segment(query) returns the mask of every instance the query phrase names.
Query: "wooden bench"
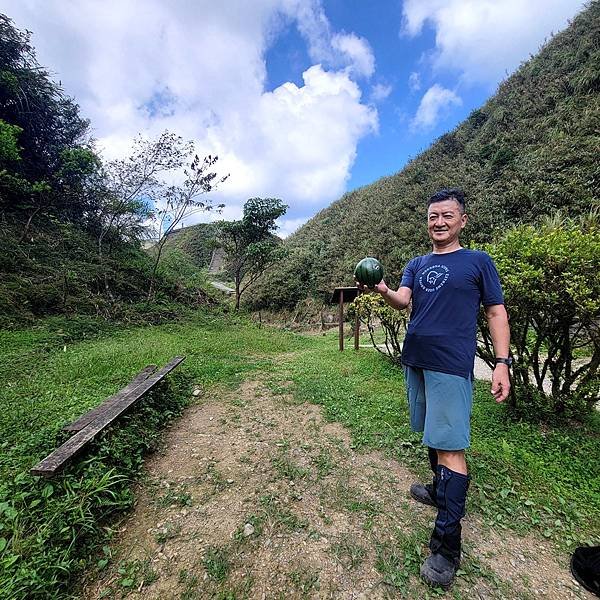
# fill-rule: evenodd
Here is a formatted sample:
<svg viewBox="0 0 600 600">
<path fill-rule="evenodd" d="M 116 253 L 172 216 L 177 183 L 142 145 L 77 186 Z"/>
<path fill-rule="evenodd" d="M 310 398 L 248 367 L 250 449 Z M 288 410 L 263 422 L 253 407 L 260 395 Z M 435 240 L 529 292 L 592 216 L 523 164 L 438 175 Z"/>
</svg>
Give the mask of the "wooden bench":
<svg viewBox="0 0 600 600">
<path fill-rule="evenodd" d="M 76 432 L 71 438 L 31 469 L 31 474 L 51 477 L 57 473 L 88 443 L 100 432 L 108 426 L 180 364 L 186 357 L 175 357 L 155 374 L 156 366 L 150 365 L 144 369 L 124 388 L 98 406 L 63 428 L 65 431 Z"/>
</svg>

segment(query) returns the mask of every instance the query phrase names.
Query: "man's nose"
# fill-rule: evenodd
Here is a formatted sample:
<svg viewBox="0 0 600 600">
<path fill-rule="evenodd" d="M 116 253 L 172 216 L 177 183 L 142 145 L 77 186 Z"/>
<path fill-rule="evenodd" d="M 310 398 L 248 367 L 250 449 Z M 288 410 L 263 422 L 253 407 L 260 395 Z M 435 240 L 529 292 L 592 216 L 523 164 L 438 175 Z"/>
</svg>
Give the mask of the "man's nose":
<svg viewBox="0 0 600 600">
<path fill-rule="evenodd" d="M 434 225 L 439 226 L 444 224 L 444 220 L 442 215 L 440 215 L 436 218 L 435 223 L 436 224 Z"/>
</svg>

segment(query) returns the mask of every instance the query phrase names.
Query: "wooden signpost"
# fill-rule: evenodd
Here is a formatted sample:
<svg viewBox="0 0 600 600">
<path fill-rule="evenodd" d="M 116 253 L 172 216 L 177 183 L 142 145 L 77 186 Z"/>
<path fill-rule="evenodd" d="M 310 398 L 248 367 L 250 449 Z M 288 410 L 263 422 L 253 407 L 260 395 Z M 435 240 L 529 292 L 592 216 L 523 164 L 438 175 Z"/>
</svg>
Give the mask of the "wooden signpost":
<svg viewBox="0 0 600 600">
<path fill-rule="evenodd" d="M 356 287 L 336 287 L 333 292 L 330 301 L 331 304 L 338 303 L 338 316 L 339 338 L 339 350 L 344 351 L 344 302 L 352 302 L 360 294 L 360 290 Z M 359 329 L 360 323 L 358 318 L 358 314 L 355 315 L 354 340 L 354 349 L 358 351 L 359 345 Z"/>
</svg>

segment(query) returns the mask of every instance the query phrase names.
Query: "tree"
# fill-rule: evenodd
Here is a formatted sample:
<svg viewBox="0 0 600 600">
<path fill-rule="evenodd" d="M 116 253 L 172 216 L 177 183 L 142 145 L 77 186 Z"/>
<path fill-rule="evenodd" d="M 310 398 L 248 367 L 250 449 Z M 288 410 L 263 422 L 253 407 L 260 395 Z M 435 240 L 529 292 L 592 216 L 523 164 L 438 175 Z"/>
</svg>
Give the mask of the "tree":
<svg viewBox="0 0 600 600">
<path fill-rule="evenodd" d="M 512 349 L 515 360 L 513 370 L 514 383 L 509 402 L 513 411 L 528 418 L 581 417 L 593 409 L 600 391 L 600 282 L 597 271 L 600 260 L 600 231 L 597 212 L 592 212 L 587 219 L 550 218 L 539 226 L 519 226 L 507 232 L 497 243 L 486 248 L 495 260 L 502 282 L 510 320 Z M 486 320 L 482 319 L 479 324 L 483 343 L 478 352 L 489 365 L 493 364 L 493 350 Z"/>
<path fill-rule="evenodd" d="M 243 211 L 243 216 L 241 220 L 228 222 L 224 221 L 217 223 L 217 245 L 224 250 L 228 267 L 233 275 L 235 283 L 236 309 L 239 310 L 241 297 L 245 290 L 253 283 L 281 256 L 283 251 L 279 239 L 273 234 L 277 228 L 276 219 L 284 215 L 288 207 L 280 199 L 272 198 L 253 198 L 246 201 Z"/>
<path fill-rule="evenodd" d="M 19 222 L 31 222 L 34 216 L 44 211 L 67 221 L 74 198 L 66 199 L 65 190 L 57 173 L 63 165 L 64 150 L 88 147 L 90 141 L 86 139 L 89 123 L 79 115 L 79 107 L 74 101 L 66 96 L 58 84 L 52 81 L 47 71 L 38 64 L 34 50 L 30 44 L 30 32 L 20 32 L 8 17 L 0 14 L 0 118 L 3 122 L 2 131 L 3 160 L 9 159 L 10 163 L 2 166 L 2 175 L 0 179 L 0 212 Z M 6 155 L 8 136 L 18 139 L 18 146 Z"/>
<path fill-rule="evenodd" d="M 158 226 L 158 241 L 154 247 L 155 253 L 148 295 L 148 301 L 153 297 L 156 275 L 164 246 L 168 236 L 184 219 L 193 214 L 214 209 L 211 199 L 204 200 L 200 198 L 210 192 L 227 179 L 228 175 L 218 177 L 217 173 L 211 170 L 217 161 L 219 157 L 208 155 L 201 161 L 196 154 L 187 170 L 183 171 L 187 179 L 180 185 L 174 185 L 167 188 L 164 197 L 164 205 L 156 211 Z M 216 207 L 220 210 L 225 205 L 221 204 Z"/>
<path fill-rule="evenodd" d="M 161 176 L 182 168 L 193 151 L 192 142 L 184 142 L 182 138 L 171 132 L 165 131 L 155 139 L 149 139 L 139 136 L 134 140 L 131 154 L 126 158 L 110 161 L 104 168 L 97 184 L 96 192 L 100 199 L 98 203 L 95 218 L 97 224 L 96 231 L 98 256 L 104 272 L 104 292 L 112 298 L 109 280 L 111 246 L 126 241 L 138 241 L 148 230 L 148 223 L 155 215 L 153 209 L 169 192 L 169 187 Z M 150 289 L 155 287 L 151 282 Z"/>
<path fill-rule="evenodd" d="M 119 237 L 133 237 L 143 229 L 144 224 L 152 214 L 152 208 L 165 195 L 167 187 L 165 183 L 159 176 L 163 173 L 176 170 L 182 167 L 193 148 L 191 142 L 185 143 L 181 137 L 166 131 L 153 141 L 140 136 L 134 140 L 132 152 L 129 157 L 108 162 L 105 170 L 106 188 L 99 215 L 100 227 L 98 238 L 98 252 L 102 259 L 104 241 L 111 233 Z"/>
</svg>

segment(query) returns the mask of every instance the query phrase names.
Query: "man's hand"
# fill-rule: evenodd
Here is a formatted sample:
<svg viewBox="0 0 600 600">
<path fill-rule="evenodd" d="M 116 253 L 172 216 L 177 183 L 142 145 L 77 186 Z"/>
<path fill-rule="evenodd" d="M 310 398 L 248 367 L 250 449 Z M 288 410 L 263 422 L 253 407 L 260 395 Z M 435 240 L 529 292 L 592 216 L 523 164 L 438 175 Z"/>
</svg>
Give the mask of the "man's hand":
<svg viewBox="0 0 600 600">
<path fill-rule="evenodd" d="M 374 290 L 378 292 L 382 295 L 386 295 L 388 293 L 389 289 L 387 285 L 383 279 L 382 279 L 380 283 L 379 283 L 374 286 Z"/>
<path fill-rule="evenodd" d="M 361 290 L 371 290 L 379 293 L 384 298 L 385 302 L 393 308 L 400 309 L 405 309 L 409 305 L 413 291 L 407 287 L 401 287 L 396 291 L 388 287 L 384 280 L 377 284 L 372 288 L 368 288 L 368 287 L 355 280 L 356 286 Z"/>
<path fill-rule="evenodd" d="M 355 281 L 356 287 L 362 291 L 367 290 L 372 290 L 376 291 L 385 296 L 388 293 L 389 289 L 384 280 L 383 280 L 372 288 L 368 287 L 356 280 Z"/>
<path fill-rule="evenodd" d="M 493 371 L 492 376 L 492 382 L 491 391 L 497 403 L 503 402 L 507 398 L 510 391 L 510 386 L 509 369 L 507 365 L 503 364 L 498 364 Z"/>
</svg>

